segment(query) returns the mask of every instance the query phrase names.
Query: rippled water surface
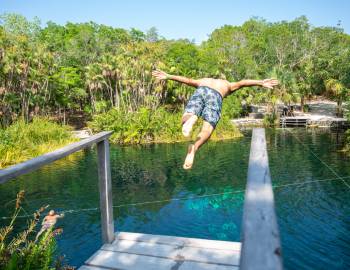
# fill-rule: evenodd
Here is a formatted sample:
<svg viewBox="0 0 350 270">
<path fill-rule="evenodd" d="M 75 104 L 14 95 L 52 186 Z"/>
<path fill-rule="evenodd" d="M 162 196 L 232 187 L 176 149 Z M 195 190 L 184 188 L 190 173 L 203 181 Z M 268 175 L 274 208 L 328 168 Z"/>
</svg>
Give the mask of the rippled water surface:
<svg viewBox="0 0 350 270">
<path fill-rule="evenodd" d="M 220 142 L 210 142 L 201 149 L 197 156 L 193 170 L 184 172 L 182 165 L 187 145 L 182 143 L 123 147 L 111 146 L 111 158 L 114 214 L 116 230 L 147 233 L 235 241 L 240 241 L 242 212 L 250 145 L 251 132 L 247 131 L 244 138 Z M 285 269 L 350 269 L 350 158 L 338 151 L 342 146 L 342 134 L 333 133 L 328 130 L 306 130 L 301 128 L 292 130 L 267 130 L 268 153 L 276 203 L 276 207 L 281 236 Z M 47 204 L 58 211 L 65 211 L 66 215 L 57 225 L 65 230 L 58 240 L 59 252 L 66 255 L 67 261 L 72 265 L 78 266 L 101 246 L 99 202 L 97 180 L 96 154 L 94 150 L 80 152 L 35 172 L 11 181 L 0 187 L 0 217 L 8 217 L 13 207 L 13 200 L 19 190 L 23 189 L 27 192 L 23 207 L 27 213 L 32 213 L 35 209 Z M 26 218 L 20 218 L 19 229 L 26 224 Z M 1 218 L 0 225 L 5 224 L 8 220 Z"/>
</svg>

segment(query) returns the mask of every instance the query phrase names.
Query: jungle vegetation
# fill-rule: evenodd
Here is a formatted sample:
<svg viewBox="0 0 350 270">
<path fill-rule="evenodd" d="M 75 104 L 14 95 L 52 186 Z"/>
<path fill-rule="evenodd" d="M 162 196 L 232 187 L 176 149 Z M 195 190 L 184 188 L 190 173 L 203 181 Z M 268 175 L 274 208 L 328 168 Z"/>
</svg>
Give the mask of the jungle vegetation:
<svg viewBox="0 0 350 270">
<path fill-rule="evenodd" d="M 151 75 L 152 70 L 158 68 L 169 73 L 192 77 L 223 77 L 234 82 L 245 78 L 258 79 L 274 77 L 280 80 L 280 85 L 273 90 L 245 88 L 239 91 L 224 102 L 224 114 L 228 117 L 238 117 L 242 112 L 241 103 L 266 103 L 271 114 L 275 113 L 277 103 L 300 103 L 302 108 L 308 98 L 317 95 L 328 96 L 338 102 L 338 113 L 342 114 L 342 103 L 349 97 L 350 79 L 350 36 L 344 32 L 340 25 L 333 27 L 313 27 L 304 15 L 292 21 L 283 21 L 272 23 L 260 18 L 252 18 L 240 26 L 226 25 L 214 30 L 200 45 L 188 39 L 170 40 L 163 38 L 154 27 L 145 32 L 135 29 L 116 28 L 91 22 L 60 25 L 50 21 L 43 27 L 38 17 L 30 21 L 18 14 L 2 14 L 0 18 L 0 124 L 3 129 L 20 120 L 28 123 L 35 117 L 47 117 L 63 124 L 75 124 L 77 116 L 83 116 L 77 120 L 83 122 L 90 120 L 89 125 L 93 130 L 110 129 L 115 130 L 114 141 L 121 143 L 138 143 L 146 141 L 166 141 L 178 139 L 179 117 L 184 105 L 195 89 L 171 81 L 165 82 L 156 81 Z M 232 128 L 231 133 L 235 136 L 239 135 L 237 129 Z M 165 119 L 165 126 L 161 119 Z"/>
</svg>

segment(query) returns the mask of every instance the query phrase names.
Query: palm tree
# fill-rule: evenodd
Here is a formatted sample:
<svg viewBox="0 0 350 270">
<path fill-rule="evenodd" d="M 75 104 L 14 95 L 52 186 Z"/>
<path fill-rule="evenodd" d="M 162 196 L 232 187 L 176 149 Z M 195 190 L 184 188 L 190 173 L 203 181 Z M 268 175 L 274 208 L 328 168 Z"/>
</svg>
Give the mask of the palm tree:
<svg viewBox="0 0 350 270">
<path fill-rule="evenodd" d="M 327 92 L 336 99 L 337 103 L 337 116 L 342 117 L 343 113 L 342 108 L 342 103 L 348 92 L 349 91 L 340 80 L 334 79 L 328 79 L 325 84 Z"/>
</svg>

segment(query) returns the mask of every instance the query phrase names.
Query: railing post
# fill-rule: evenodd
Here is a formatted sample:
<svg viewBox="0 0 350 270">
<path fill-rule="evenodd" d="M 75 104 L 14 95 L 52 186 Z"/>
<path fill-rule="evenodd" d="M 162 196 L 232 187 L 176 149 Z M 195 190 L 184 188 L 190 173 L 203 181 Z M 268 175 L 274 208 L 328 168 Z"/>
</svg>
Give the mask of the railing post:
<svg viewBox="0 0 350 270">
<path fill-rule="evenodd" d="M 112 189 L 111 180 L 110 161 L 110 157 L 108 137 L 103 140 L 97 143 L 98 163 L 99 184 L 100 198 L 101 222 L 102 235 L 102 239 L 103 243 L 112 243 L 114 240 L 114 227 L 113 210 Z"/>
</svg>

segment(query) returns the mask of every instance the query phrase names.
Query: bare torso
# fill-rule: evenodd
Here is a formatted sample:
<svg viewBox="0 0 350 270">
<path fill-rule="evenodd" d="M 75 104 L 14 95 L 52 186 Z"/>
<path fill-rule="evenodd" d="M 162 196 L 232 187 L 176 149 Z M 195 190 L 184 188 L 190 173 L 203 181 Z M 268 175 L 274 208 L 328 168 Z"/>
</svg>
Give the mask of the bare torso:
<svg viewBox="0 0 350 270">
<path fill-rule="evenodd" d="M 55 225 L 57 221 L 57 220 L 60 216 L 59 215 L 55 215 L 51 216 L 52 215 L 49 215 L 45 217 L 43 221 L 43 225 L 44 223 L 46 224 Z"/>
<path fill-rule="evenodd" d="M 202 78 L 204 79 L 200 79 L 200 86 L 206 86 L 213 89 L 214 90 L 218 91 L 221 95 L 223 97 L 225 97 L 231 94 L 230 87 L 230 83 L 226 80 L 218 79 L 206 78 Z"/>
</svg>

